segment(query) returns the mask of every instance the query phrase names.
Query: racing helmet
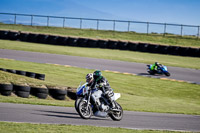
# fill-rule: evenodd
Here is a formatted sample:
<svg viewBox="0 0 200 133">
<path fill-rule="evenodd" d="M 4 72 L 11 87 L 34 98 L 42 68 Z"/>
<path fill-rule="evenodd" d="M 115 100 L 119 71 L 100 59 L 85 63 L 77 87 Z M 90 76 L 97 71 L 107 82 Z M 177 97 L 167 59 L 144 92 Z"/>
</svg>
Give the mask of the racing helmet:
<svg viewBox="0 0 200 133">
<path fill-rule="evenodd" d="M 93 80 L 93 73 L 88 73 L 86 76 L 86 82 L 88 82 L 88 83 Z"/>
<path fill-rule="evenodd" d="M 102 76 L 102 75 L 101 71 L 97 70 L 95 72 L 94 70 L 93 76 L 95 80 L 100 77 Z"/>
</svg>

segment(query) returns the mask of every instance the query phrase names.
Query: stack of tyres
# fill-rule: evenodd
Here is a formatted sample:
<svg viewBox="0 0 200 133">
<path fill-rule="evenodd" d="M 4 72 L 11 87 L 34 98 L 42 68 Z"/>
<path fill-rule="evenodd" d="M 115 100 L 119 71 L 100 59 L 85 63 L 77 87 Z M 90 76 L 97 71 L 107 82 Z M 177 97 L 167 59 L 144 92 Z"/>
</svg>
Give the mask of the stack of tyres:
<svg viewBox="0 0 200 133">
<path fill-rule="evenodd" d="M 26 72 L 25 71 L 17 70 L 16 69 L 16 74 L 26 76 Z"/>
<path fill-rule="evenodd" d="M 59 89 L 52 87 L 48 87 L 49 91 L 49 95 L 51 95 L 54 99 L 61 100 L 65 100 L 67 93 L 68 92 L 64 89 Z"/>
<path fill-rule="evenodd" d="M 153 44 L 149 44 L 147 48 L 147 52 L 153 53 L 157 53 L 157 51 L 158 45 Z"/>
<path fill-rule="evenodd" d="M 12 40 L 18 40 L 19 38 L 19 32 L 11 31 L 9 31 L 7 35 L 7 39 Z"/>
<path fill-rule="evenodd" d="M 92 39 L 88 39 L 87 43 L 87 47 L 96 48 L 97 46 L 97 40 Z"/>
<path fill-rule="evenodd" d="M 74 91 L 75 90 L 69 87 L 67 90 L 67 96 L 73 100 L 76 100 L 77 98 L 76 92 Z"/>
<path fill-rule="evenodd" d="M 13 85 L 9 83 L 10 84 L 6 83 L 1 83 L 0 86 L 0 91 L 1 95 L 8 96 L 10 96 L 13 90 Z"/>
<path fill-rule="evenodd" d="M 197 48 L 188 48 L 187 51 L 187 55 L 190 56 L 195 57 L 199 57 L 199 49 Z"/>
<path fill-rule="evenodd" d="M 133 51 L 137 51 L 138 47 L 139 44 L 136 42 L 128 42 L 127 46 L 127 50 Z"/>
<path fill-rule="evenodd" d="M 118 42 L 117 41 L 109 40 L 107 44 L 107 48 L 112 49 L 116 49 L 117 48 L 117 44 Z"/>
<path fill-rule="evenodd" d="M 68 37 L 58 37 L 57 40 L 57 45 L 61 45 L 66 46 L 67 44 Z"/>
<path fill-rule="evenodd" d="M 30 93 L 30 86 L 24 85 L 15 85 L 14 83 L 13 88 L 13 89 L 16 95 L 20 97 L 27 98 L 29 97 Z"/>
<path fill-rule="evenodd" d="M 53 45 L 57 44 L 57 42 L 58 36 L 49 35 L 47 38 L 47 43 L 50 44 L 55 44 Z"/>
<path fill-rule="evenodd" d="M 48 35 L 40 34 L 37 36 L 37 42 L 40 43 L 46 44 L 47 42 Z"/>
<path fill-rule="evenodd" d="M 28 41 L 28 39 L 29 33 L 20 33 L 19 38 L 20 41 Z"/>
<path fill-rule="evenodd" d="M 10 69 L 5 70 L 10 73 L 16 74 L 16 70 Z"/>
<path fill-rule="evenodd" d="M 48 95 L 49 92 L 47 88 L 45 87 L 31 87 L 31 89 L 30 94 L 37 97 L 41 99 L 46 99 Z"/>
<path fill-rule="evenodd" d="M 128 49 L 127 46 L 128 42 L 118 41 L 117 48 L 118 49 L 123 50 L 127 50 Z"/>
<path fill-rule="evenodd" d="M 179 47 L 177 46 L 168 46 L 167 53 L 167 54 L 174 55 L 178 55 L 178 51 Z"/>
<path fill-rule="evenodd" d="M 68 36 L 67 42 L 67 46 L 77 46 L 77 41 L 78 39 L 77 38 L 69 37 Z"/>
<path fill-rule="evenodd" d="M 86 47 L 87 45 L 88 39 L 86 38 L 78 38 L 77 43 L 78 46 L 81 47 Z"/>
<path fill-rule="evenodd" d="M 141 43 L 141 41 L 137 47 L 137 51 L 146 52 L 147 52 L 148 44 L 149 43 Z"/>
<path fill-rule="evenodd" d="M 167 54 L 167 52 L 168 46 L 163 45 L 159 45 L 157 49 L 158 53 L 163 54 Z"/>
<path fill-rule="evenodd" d="M 0 39 L 7 39 L 7 37 L 8 31 L 0 30 Z"/>
<path fill-rule="evenodd" d="M 108 41 L 106 40 L 98 40 L 97 44 L 99 48 L 107 48 L 107 45 Z"/>
<path fill-rule="evenodd" d="M 28 42 L 32 42 L 36 43 L 38 38 L 38 34 L 30 33 L 28 36 L 27 42 L 28 40 Z"/>
<path fill-rule="evenodd" d="M 35 76 L 35 78 L 41 80 L 45 80 L 45 74 L 36 73 Z"/>
<path fill-rule="evenodd" d="M 36 74 L 32 72 L 26 72 L 26 76 L 31 78 L 35 78 L 35 76 Z"/>
</svg>

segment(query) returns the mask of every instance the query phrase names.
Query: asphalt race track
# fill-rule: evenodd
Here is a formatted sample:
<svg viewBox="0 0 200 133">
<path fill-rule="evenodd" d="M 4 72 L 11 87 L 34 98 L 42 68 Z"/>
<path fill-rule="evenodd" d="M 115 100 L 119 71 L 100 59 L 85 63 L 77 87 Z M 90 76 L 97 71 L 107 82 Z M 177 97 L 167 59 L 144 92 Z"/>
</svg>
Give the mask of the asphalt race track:
<svg viewBox="0 0 200 133">
<path fill-rule="evenodd" d="M 82 68 L 94 69 L 105 70 L 116 71 L 124 73 L 131 73 L 144 76 L 149 76 L 149 75 L 146 71 L 146 64 L 140 63 L 128 62 L 112 60 L 100 59 L 83 57 L 73 56 L 64 55 L 52 54 L 45 53 L 33 52 L 20 51 L 14 50 L 0 49 L 0 58 L 5 58 L 18 60 L 30 62 L 44 63 L 48 63 L 64 65 L 76 66 Z M 151 77 L 160 78 L 167 78 L 187 81 L 193 83 L 200 84 L 200 70 L 191 69 L 187 68 L 172 67 L 168 67 L 168 71 L 171 73 L 171 77 L 161 76 L 153 76 Z"/>
<path fill-rule="evenodd" d="M 92 116 L 89 120 L 82 119 L 75 110 L 74 108 L 66 107 L 45 106 L 39 105 L 18 104 L 6 103 L 0 103 L 0 121 L 20 122 L 37 123 L 60 124 L 83 125 L 89 125 L 103 127 L 117 127 L 133 129 L 149 129 L 164 130 L 187 131 L 200 131 L 200 125 L 199 127 L 200 120 L 200 116 L 191 115 L 173 114 L 158 113 L 142 112 L 124 111 L 124 115 L 122 121 L 114 121 L 109 118 L 104 118 L 96 117 Z"/>
</svg>

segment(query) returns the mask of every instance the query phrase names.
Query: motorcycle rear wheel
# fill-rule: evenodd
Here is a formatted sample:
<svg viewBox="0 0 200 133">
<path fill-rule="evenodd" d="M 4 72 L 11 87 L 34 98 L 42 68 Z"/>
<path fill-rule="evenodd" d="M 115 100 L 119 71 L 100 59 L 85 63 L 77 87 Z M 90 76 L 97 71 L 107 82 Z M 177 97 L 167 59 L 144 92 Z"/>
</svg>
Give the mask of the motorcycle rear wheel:
<svg viewBox="0 0 200 133">
<path fill-rule="evenodd" d="M 81 100 L 78 107 L 78 112 L 80 116 L 84 119 L 89 119 L 91 117 L 92 113 L 92 108 L 89 104 L 87 109 L 86 105 L 87 107 L 87 103 L 88 102 Z"/>
<path fill-rule="evenodd" d="M 80 110 L 78 109 L 80 101 L 84 98 L 82 97 L 78 97 L 75 101 L 75 108 L 77 112 Z"/>
<path fill-rule="evenodd" d="M 118 106 L 115 108 L 121 111 L 113 111 L 108 115 L 110 116 L 112 120 L 116 121 L 120 121 L 122 119 L 123 115 L 123 110 L 121 106 L 119 105 L 121 104 L 119 104 L 115 101 L 116 106 Z"/>
</svg>

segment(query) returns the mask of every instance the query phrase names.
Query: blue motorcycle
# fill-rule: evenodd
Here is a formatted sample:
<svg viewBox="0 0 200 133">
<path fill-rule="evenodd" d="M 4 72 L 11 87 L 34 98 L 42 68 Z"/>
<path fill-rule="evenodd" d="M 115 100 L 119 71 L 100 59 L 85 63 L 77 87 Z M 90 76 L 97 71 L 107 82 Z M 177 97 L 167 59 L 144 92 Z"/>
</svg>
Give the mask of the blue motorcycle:
<svg viewBox="0 0 200 133">
<path fill-rule="evenodd" d="M 167 67 L 161 64 L 160 63 L 157 67 L 157 70 L 151 70 L 152 65 L 147 65 L 147 72 L 152 75 L 159 74 L 165 74 L 166 76 L 170 76 L 170 72 L 169 74 Z"/>
</svg>

